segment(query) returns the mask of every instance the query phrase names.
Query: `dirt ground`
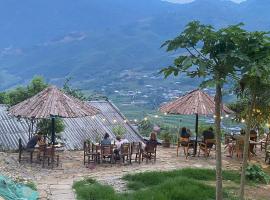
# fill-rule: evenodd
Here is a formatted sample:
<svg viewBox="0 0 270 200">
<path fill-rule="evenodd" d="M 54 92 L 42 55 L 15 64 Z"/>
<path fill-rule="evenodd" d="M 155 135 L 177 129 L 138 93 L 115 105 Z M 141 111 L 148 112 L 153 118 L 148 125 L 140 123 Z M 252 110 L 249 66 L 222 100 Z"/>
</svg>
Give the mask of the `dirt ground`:
<svg viewBox="0 0 270 200">
<path fill-rule="evenodd" d="M 73 182 L 81 179 L 86 176 L 94 178 L 102 183 L 111 185 L 118 191 L 126 191 L 126 183 L 120 178 L 126 174 L 150 171 L 165 171 L 189 167 L 198 168 L 215 168 L 215 156 L 213 151 L 209 158 L 202 157 L 190 157 L 185 160 L 182 149 L 178 158 L 176 155 L 176 147 L 164 148 L 160 147 L 157 151 L 157 159 L 156 163 L 134 163 L 130 165 L 113 164 L 112 166 L 107 164 L 88 167 L 83 165 L 83 151 L 65 151 L 60 154 L 60 166 L 54 169 L 46 168 L 42 168 L 38 163 L 29 164 L 28 162 L 18 163 L 18 153 L 6 153 L 0 152 L 0 169 L 1 173 L 13 178 L 21 178 L 35 182 L 38 188 L 40 195 L 40 199 L 58 199 L 73 200 L 75 197 L 72 187 Z M 249 199 L 264 200 L 270 200 L 270 185 L 256 185 L 258 186 L 247 187 L 246 193 Z M 223 155 L 223 169 L 229 169 L 240 170 L 241 166 L 241 160 L 236 158 L 229 158 Z M 260 163 L 265 169 L 270 171 L 270 167 L 263 162 L 263 155 L 258 149 L 258 155 L 252 158 L 250 162 L 253 163 Z M 238 186 L 233 186 L 237 188 Z"/>
</svg>

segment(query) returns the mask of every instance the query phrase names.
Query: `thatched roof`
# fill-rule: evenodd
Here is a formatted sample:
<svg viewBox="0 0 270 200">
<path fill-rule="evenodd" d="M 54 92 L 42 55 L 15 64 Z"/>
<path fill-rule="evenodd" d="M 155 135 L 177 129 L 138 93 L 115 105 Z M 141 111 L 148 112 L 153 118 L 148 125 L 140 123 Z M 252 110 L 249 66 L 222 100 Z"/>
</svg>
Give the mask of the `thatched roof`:
<svg viewBox="0 0 270 200">
<path fill-rule="evenodd" d="M 185 95 L 180 97 L 174 101 L 168 103 L 164 105 L 160 108 L 160 111 L 165 113 L 172 114 L 177 114 L 190 115 L 194 114 L 205 115 L 210 115 L 215 113 L 215 105 L 214 98 L 207 94 L 201 90 L 197 89 L 190 92 Z M 224 105 L 223 104 L 223 108 L 222 113 L 229 114 L 234 113 L 229 108 Z"/>
<path fill-rule="evenodd" d="M 69 118 L 82 117 L 96 115 L 99 111 L 99 110 L 80 100 L 70 96 L 64 93 L 58 89 L 54 86 L 50 86 L 34 96 L 14 106 L 9 109 L 9 114 L 17 117 L 30 118 L 35 118 L 39 119 L 44 118 L 49 118 L 52 116 L 56 116 L 64 118 Z"/>
</svg>

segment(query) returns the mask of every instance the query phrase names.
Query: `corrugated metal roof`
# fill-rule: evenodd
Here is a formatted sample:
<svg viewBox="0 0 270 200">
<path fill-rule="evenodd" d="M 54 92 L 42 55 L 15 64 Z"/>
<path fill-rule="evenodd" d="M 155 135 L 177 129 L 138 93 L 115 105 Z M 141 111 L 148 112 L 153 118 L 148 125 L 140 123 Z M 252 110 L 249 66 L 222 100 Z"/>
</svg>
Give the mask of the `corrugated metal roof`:
<svg viewBox="0 0 270 200">
<path fill-rule="evenodd" d="M 65 143 L 68 150 L 77 149 L 81 149 L 83 144 L 83 140 L 89 139 L 93 142 L 95 142 L 97 138 L 102 138 L 105 133 L 108 132 L 112 138 L 116 138 L 113 132 L 113 127 L 120 124 L 125 128 L 126 132 L 125 137 L 130 141 L 142 141 L 142 138 L 136 130 L 127 122 L 125 118 L 118 109 L 115 105 L 108 101 L 102 100 L 98 101 L 90 101 L 89 104 L 94 107 L 98 108 L 101 112 L 95 116 L 91 116 L 80 118 L 64 118 L 65 127 L 65 131 L 62 133 L 62 137 Z M 28 126 L 25 120 L 17 120 L 17 118 L 12 117 L 7 114 L 7 105 L 0 105 L 0 145 L 5 149 L 17 149 L 18 143 L 18 139 L 22 138 L 23 143 L 26 144 L 28 137 Z"/>
</svg>

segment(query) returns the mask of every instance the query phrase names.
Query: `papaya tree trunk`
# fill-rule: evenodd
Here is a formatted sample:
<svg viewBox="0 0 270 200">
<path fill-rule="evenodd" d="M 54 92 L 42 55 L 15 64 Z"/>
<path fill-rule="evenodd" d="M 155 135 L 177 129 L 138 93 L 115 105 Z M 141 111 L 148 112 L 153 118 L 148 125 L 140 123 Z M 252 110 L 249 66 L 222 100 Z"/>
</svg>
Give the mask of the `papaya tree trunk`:
<svg viewBox="0 0 270 200">
<path fill-rule="evenodd" d="M 222 166 L 221 147 L 221 107 L 222 97 L 221 84 L 217 82 L 216 86 L 215 105 L 215 113 L 216 119 L 215 117 L 216 135 L 216 200 L 221 200 L 223 199 L 222 180 Z"/>
<path fill-rule="evenodd" d="M 244 200 L 245 194 L 245 189 L 246 175 L 246 171 L 249 154 L 249 146 L 250 134 L 252 118 L 252 113 L 255 105 L 255 101 L 256 97 L 254 96 L 253 96 L 251 101 L 251 105 L 249 107 L 247 116 L 246 127 L 246 131 L 244 141 L 243 161 L 242 166 L 241 177 L 240 190 L 240 194 L 239 196 L 240 200 Z"/>
</svg>

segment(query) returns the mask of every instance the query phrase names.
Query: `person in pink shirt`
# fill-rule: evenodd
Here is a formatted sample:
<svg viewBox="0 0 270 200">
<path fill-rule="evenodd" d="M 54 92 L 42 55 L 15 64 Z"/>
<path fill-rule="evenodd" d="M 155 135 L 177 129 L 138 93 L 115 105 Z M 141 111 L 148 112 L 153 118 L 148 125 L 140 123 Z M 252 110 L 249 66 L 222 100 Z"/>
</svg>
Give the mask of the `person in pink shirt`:
<svg viewBox="0 0 270 200">
<path fill-rule="evenodd" d="M 116 149 L 114 151 L 116 158 L 116 159 L 120 158 L 120 154 L 121 146 L 122 144 L 129 143 L 129 141 L 127 139 L 123 138 L 123 140 L 120 136 L 116 136 L 116 143 L 115 141 Z"/>
</svg>

